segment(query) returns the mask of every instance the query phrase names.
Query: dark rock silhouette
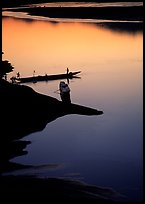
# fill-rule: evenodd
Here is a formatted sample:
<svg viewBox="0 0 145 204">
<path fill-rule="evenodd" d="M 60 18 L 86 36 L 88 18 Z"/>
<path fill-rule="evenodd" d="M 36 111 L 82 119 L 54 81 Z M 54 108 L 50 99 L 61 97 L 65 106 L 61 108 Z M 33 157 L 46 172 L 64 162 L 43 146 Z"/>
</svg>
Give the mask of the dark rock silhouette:
<svg viewBox="0 0 145 204">
<path fill-rule="evenodd" d="M 22 85 L 12 84 L 2 79 L 0 79 L 1 113 L 0 118 L 1 116 L 1 126 L 0 133 L 1 137 L 0 150 L 0 155 L 2 156 L 2 160 L 4 165 L 9 166 L 7 163 L 9 159 L 15 157 L 16 155 L 20 155 L 26 153 L 21 150 L 30 142 L 24 142 L 18 143 L 17 139 L 18 140 L 29 134 L 34 132 L 43 130 L 48 123 L 58 118 L 68 114 L 94 115 L 100 115 L 104 112 L 91 108 L 75 104 L 66 104 L 52 97 L 41 94 L 36 92 L 31 88 L 27 86 Z M 1 165 L 1 172 L 6 168 Z M 16 146 L 17 144 L 17 148 L 13 148 Z"/>
<path fill-rule="evenodd" d="M 120 194 L 109 188 L 103 188 L 86 184 L 80 182 L 63 179 L 53 178 L 49 178 L 45 179 L 39 178 L 32 176 L 12 176 L 4 175 L 2 174 L 12 170 L 35 168 L 35 167 L 28 165 L 22 165 L 17 163 L 9 162 L 10 159 L 19 155 L 27 154 L 27 152 L 22 150 L 31 142 L 18 140 L 24 137 L 24 136 L 33 132 L 39 131 L 45 128 L 46 124 L 56 119 L 57 118 L 67 114 L 97 115 L 103 114 L 103 111 L 99 111 L 95 109 L 75 104 L 69 104 L 67 105 L 60 101 L 52 97 L 37 93 L 31 88 L 27 86 L 15 84 L 12 84 L 0 78 L 1 114 L 1 124 L 0 133 L 1 137 L 0 150 L 0 160 L 1 164 L 0 169 L 0 184 L 2 196 L 4 196 L 6 201 L 5 194 L 13 196 L 10 198 L 16 198 L 18 192 L 20 195 L 25 193 L 33 197 L 33 199 L 44 198 L 45 195 L 45 201 L 51 200 L 55 201 L 59 199 L 59 201 L 83 201 L 88 202 L 92 201 L 107 202 L 112 202 L 121 198 Z"/>
<path fill-rule="evenodd" d="M 1 108 L 6 111 L 2 111 L 1 115 L 2 121 L 2 129 L 4 134 L 8 136 L 8 133 L 14 133 L 6 139 L 11 137 L 14 139 L 19 139 L 26 135 L 36 131 L 42 130 L 46 125 L 47 123 L 52 121 L 61 116 L 69 114 L 95 115 L 99 115 L 103 114 L 103 112 L 95 109 L 75 104 L 71 104 L 67 105 L 56 99 L 52 97 L 41 94 L 36 92 L 31 88 L 23 85 L 11 84 L 7 81 L 1 80 L 0 92 L 1 98 Z M 11 128 L 5 128 L 9 126 Z M 15 123 L 17 125 L 12 125 Z"/>
</svg>

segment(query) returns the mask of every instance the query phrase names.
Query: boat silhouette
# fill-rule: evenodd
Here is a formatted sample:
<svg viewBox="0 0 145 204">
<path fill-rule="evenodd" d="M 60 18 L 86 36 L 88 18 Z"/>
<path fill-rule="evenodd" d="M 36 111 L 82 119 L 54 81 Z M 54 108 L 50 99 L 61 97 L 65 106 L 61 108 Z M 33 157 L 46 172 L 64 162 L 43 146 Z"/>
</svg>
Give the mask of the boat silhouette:
<svg viewBox="0 0 145 204">
<path fill-rule="evenodd" d="M 21 83 L 26 83 L 31 82 L 35 83 L 39 81 L 47 81 L 52 80 L 63 79 L 67 79 L 78 78 L 76 75 L 80 73 L 81 73 L 81 71 L 77 71 L 75 72 L 71 72 L 63 74 L 58 74 L 50 75 L 44 74 L 46 75 L 41 75 L 29 77 L 24 77 L 16 78 L 17 81 Z"/>
</svg>

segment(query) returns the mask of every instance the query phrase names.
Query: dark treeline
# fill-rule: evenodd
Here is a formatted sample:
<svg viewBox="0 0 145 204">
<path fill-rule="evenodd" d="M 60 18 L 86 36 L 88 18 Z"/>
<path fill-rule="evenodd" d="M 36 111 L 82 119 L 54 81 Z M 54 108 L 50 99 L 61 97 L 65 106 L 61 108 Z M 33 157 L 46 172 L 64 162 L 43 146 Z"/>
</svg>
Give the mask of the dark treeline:
<svg viewBox="0 0 145 204">
<path fill-rule="evenodd" d="M 143 20 L 143 7 L 141 6 L 120 7 L 116 7 L 111 6 L 113 7 L 45 7 L 25 8 L 21 8 L 17 9 L 17 11 L 22 12 L 27 12 L 31 15 L 44 16 L 44 17 L 57 18 L 74 18 L 89 19 L 87 18 L 94 19 L 104 19 L 127 20 Z"/>
<path fill-rule="evenodd" d="M 55 1 L 46 0 L 5 0 L 1 2 L 2 8 L 13 7 L 23 5 L 29 4 L 42 3 L 52 3 L 50 2 L 54 3 Z M 103 0 L 101 1 L 90 1 L 93 2 L 99 2 L 97 3 L 101 2 L 99 3 L 108 2 L 119 2 L 117 1 L 111 1 Z M 118 1 L 121 2 L 127 2 L 124 0 L 124 1 L 122 0 Z M 90 2 L 88 1 L 77 1 L 80 2 Z M 139 1 L 132 0 L 132 2 L 137 2 Z M 59 1 L 56 1 L 56 2 L 60 2 Z M 60 1 L 61 2 L 62 2 L 64 1 Z M 69 1 L 72 2 L 74 1 Z M 68 0 L 67 2 L 69 2 Z"/>
<path fill-rule="evenodd" d="M 2 6 L 2 8 L 9 7 L 13 7 L 21 5 L 29 4 L 38 3 L 49 2 L 49 0 L 48 1 L 44 0 L 5 0 L 1 2 Z"/>
</svg>

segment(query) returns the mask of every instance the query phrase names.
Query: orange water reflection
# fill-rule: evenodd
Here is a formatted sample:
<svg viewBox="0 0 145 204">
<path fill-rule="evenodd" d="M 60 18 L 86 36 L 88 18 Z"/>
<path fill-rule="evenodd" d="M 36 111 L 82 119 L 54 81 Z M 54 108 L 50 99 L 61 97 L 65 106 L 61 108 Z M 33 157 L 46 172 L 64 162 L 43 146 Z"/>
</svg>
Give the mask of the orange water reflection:
<svg viewBox="0 0 145 204">
<path fill-rule="evenodd" d="M 142 35 L 140 34 L 135 35 L 123 34 L 115 33 L 109 30 L 103 29 L 103 27 L 99 27 L 95 24 L 67 23 L 51 23 L 40 21 L 34 21 L 27 22 L 20 20 L 10 19 L 4 19 L 2 26 L 3 27 L 2 32 L 3 39 L 2 44 L 2 48 L 5 53 L 4 57 L 10 60 L 15 67 L 16 71 L 20 71 L 22 75 L 31 75 L 34 69 L 35 69 L 38 74 L 48 73 L 53 73 L 64 72 L 64 70 L 68 65 L 72 70 L 83 66 L 83 71 L 87 71 L 88 67 L 91 69 L 93 68 L 92 64 L 98 65 L 103 62 L 108 63 L 112 60 L 119 59 L 122 64 L 124 59 L 134 59 L 136 58 L 140 60 L 142 55 L 142 45 L 141 41 Z M 123 65 L 120 69 L 124 68 L 127 69 Z"/>
<path fill-rule="evenodd" d="M 39 21 L 23 20 L 11 18 L 3 18 L 2 23 L 2 49 L 4 52 L 4 58 L 9 60 L 15 68 L 13 74 L 19 71 L 22 76 L 32 76 L 34 69 L 37 74 L 46 74 L 62 73 L 66 72 L 66 66 L 72 71 L 81 70 L 82 72 L 82 79 L 70 84 L 73 91 L 71 96 L 72 96 L 73 101 L 80 101 L 87 104 L 92 104 L 92 100 L 98 100 L 97 95 L 102 96 L 102 100 L 112 101 L 112 96 L 118 96 L 118 100 L 133 97 L 139 93 L 140 95 L 142 84 L 142 66 L 143 58 L 142 54 L 143 50 L 143 38 L 141 32 L 132 33 L 126 32 L 119 32 L 111 30 L 93 23 L 76 23 L 78 22 L 70 23 L 69 22 L 63 23 L 54 23 L 43 21 Z M 50 92 L 48 93 L 48 86 L 46 89 L 46 84 L 40 84 L 32 87 L 43 93 L 50 94 L 58 98 L 59 96 Z M 58 87 L 58 82 L 51 82 L 49 85 L 50 90 L 56 90 Z"/>
<path fill-rule="evenodd" d="M 119 190 L 124 189 L 129 186 L 127 190 L 130 194 L 135 195 L 135 189 L 141 192 L 142 170 L 142 143 L 143 133 L 142 129 L 143 95 L 143 36 L 142 32 L 123 32 L 106 28 L 93 23 L 53 23 L 41 21 L 32 21 L 8 18 L 2 18 L 2 49 L 4 52 L 3 58 L 9 60 L 15 68 L 13 74 L 19 71 L 22 76 L 32 75 L 34 70 L 39 74 L 65 73 L 67 66 L 72 71 L 81 70 L 81 79 L 76 79 L 70 80 L 71 96 L 71 102 L 92 107 L 104 111 L 102 117 L 96 117 L 67 116 L 57 120 L 53 123 L 49 123 L 45 130 L 34 134 L 31 139 L 35 137 L 40 142 L 33 142 L 34 146 L 31 145 L 32 151 L 29 151 L 29 157 L 24 158 L 24 164 L 46 163 L 55 162 L 62 163 L 62 161 L 74 161 L 74 167 L 78 161 L 79 172 L 83 171 L 82 175 L 87 175 L 84 171 L 87 167 L 88 177 L 92 176 L 92 183 L 98 185 L 99 179 L 103 181 L 100 185 L 107 186 L 118 186 Z M 58 89 L 59 81 L 54 81 L 37 83 L 28 85 L 40 92 L 60 99 L 60 95 L 55 92 Z M 116 165 L 120 168 L 116 172 Z M 74 169 L 70 172 L 74 172 Z"/>
</svg>

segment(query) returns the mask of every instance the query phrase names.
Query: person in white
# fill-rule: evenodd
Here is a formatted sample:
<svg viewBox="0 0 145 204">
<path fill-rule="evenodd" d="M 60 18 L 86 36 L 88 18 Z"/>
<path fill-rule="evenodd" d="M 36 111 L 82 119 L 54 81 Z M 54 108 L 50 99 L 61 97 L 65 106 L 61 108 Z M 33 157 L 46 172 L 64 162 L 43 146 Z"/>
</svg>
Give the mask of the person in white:
<svg viewBox="0 0 145 204">
<path fill-rule="evenodd" d="M 59 85 L 60 95 L 63 102 L 67 103 L 71 103 L 70 98 L 70 89 L 68 85 L 69 84 L 67 84 L 63 81 L 61 81 Z"/>
</svg>

